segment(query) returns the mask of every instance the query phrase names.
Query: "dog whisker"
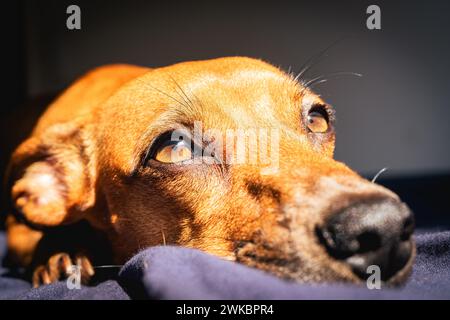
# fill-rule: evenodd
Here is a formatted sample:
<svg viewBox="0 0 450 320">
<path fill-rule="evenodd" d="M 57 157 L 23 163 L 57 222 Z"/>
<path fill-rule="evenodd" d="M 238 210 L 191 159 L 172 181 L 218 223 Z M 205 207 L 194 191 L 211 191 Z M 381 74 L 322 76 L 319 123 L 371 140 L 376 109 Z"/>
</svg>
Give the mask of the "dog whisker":
<svg viewBox="0 0 450 320">
<path fill-rule="evenodd" d="M 292 66 L 289 66 L 287 72 L 287 74 L 292 75 Z"/>
<path fill-rule="evenodd" d="M 171 95 L 149 84 L 139 79 L 136 80 L 140 82 L 145 86 L 157 91 L 158 92 L 170 98 L 174 101 L 178 103 L 179 104 L 184 107 L 189 108 L 190 106 L 185 103 L 182 102 L 177 99 Z"/>
<path fill-rule="evenodd" d="M 132 219 L 123 217 L 117 216 L 117 219 L 116 217 L 114 223 L 117 223 L 119 221 L 127 221 L 134 222 L 134 220 Z"/>
<path fill-rule="evenodd" d="M 178 91 L 178 90 L 175 90 L 180 97 L 181 98 L 185 101 L 187 105 L 191 106 L 193 109 L 194 105 L 193 102 L 177 81 L 171 76 L 170 77 L 172 81 L 173 81 L 176 86 L 181 92 L 181 95 Z"/>
<path fill-rule="evenodd" d="M 204 240 L 204 239 L 211 240 L 219 240 L 223 241 L 232 242 L 238 241 L 238 239 L 229 238 L 225 237 L 221 237 L 203 236 L 199 236 L 197 237 L 193 237 L 189 239 L 189 241 Z"/>
<path fill-rule="evenodd" d="M 343 38 L 340 38 L 331 43 L 331 44 L 322 50 L 318 53 L 312 56 L 302 65 L 300 70 L 298 74 L 294 77 L 294 81 L 298 81 L 302 82 L 302 78 L 311 68 L 319 63 L 326 55 L 329 51 L 331 49 L 343 40 Z"/>
<path fill-rule="evenodd" d="M 122 265 L 102 265 L 98 266 L 95 266 L 92 268 L 96 269 L 111 268 L 120 268 L 124 266 Z"/>
<path fill-rule="evenodd" d="M 319 84 L 324 83 L 328 81 L 332 78 L 334 78 L 342 76 L 349 76 L 362 77 L 362 74 L 354 72 L 340 71 L 339 72 L 335 72 L 324 75 L 319 76 L 307 81 L 303 84 L 303 88 L 301 92 L 301 95 L 303 95 L 304 91 L 313 87 Z"/>
<path fill-rule="evenodd" d="M 383 173 L 388 170 L 388 167 L 385 167 L 383 168 L 376 173 L 376 175 L 372 178 L 371 182 L 374 183 L 375 183 L 378 177 Z"/>
<path fill-rule="evenodd" d="M 164 232 L 164 230 L 161 230 L 163 243 L 163 246 L 166 246 L 166 240 Z"/>
</svg>

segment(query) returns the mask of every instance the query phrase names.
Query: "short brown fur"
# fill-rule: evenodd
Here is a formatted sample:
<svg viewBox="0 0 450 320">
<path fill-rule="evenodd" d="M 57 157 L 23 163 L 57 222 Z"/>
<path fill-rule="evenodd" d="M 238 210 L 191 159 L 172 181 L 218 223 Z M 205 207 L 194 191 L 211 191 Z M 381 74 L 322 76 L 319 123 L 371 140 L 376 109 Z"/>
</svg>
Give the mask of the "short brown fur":
<svg viewBox="0 0 450 320">
<path fill-rule="evenodd" d="M 37 248 L 50 231 L 64 225 L 70 227 L 86 221 L 91 229 L 104 234 L 113 254 L 101 261 L 123 263 L 140 249 L 165 243 L 200 249 L 218 256 L 272 272 L 282 277 L 305 281 L 360 281 L 347 266 L 328 256 L 314 234 L 314 229 L 333 213 L 359 199 L 386 197 L 398 200 L 397 196 L 385 188 L 365 180 L 343 164 L 333 159 L 334 131 L 316 138 L 305 130 L 302 120 L 308 104 L 325 104 L 320 97 L 279 69 L 259 60 L 241 57 L 233 57 L 202 61 L 181 63 L 168 67 L 153 69 L 124 65 L 115 65 L 98 68 L 78 80 L 47 109 L 30 137 L 19 146 L 12 157 L 8 178 L 15 217 L 8 217 L 8 238 L 10 255 L 18 264 L 33 265 L 35 285 L 56 281 L 64 273 L 52 270 L 52 256 L 68 251 L 65 267 L 75 259 L 86 259 L 86 278 L 93 273 L 88 264 L 101 260 L 90 252 L 92 243 L 83 248 L 84 255 L 79 255 L 80 244 L 74 244 L 77 250 L 60 248 L 36 258 Z M 182 124 L 192 125 L 193 121 L 202 121 L 204 127 L 218 129 L 277 128 L 281 130 L 279 149 L 279 170 L 272 174 L 261 174 L 261 166 L 248 164 L 221 166 L 189 165 L 183 168 L 142 165 L 142 155 L 155 137 L 173 127 Z M 411 262 L 399 273 L 398 279 L 404 279 L 411 267 Z M 60 242 L 65 242 L 63 232 Z"/>
</svg>

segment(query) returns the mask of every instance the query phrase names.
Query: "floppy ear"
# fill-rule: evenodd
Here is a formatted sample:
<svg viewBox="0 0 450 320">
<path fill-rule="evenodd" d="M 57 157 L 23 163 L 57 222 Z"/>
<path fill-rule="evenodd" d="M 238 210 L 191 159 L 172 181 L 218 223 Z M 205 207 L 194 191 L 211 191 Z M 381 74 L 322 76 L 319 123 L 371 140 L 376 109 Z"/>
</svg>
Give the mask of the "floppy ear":
<svg viewBox="0 0 450 320">
<path fill-rule="evenodd" d="M 70 223 L 81 219 L 93 205 L 95 200 L 94 180 L 95 176 L 95 161 L 92 149 L 92 141 L 89 137 L 88 129 L 78 124 L 74 122 L 53 125 L 37 136 L 33 136 L 20 145 L 12 156 L 8 172 L 8 185 L 11 191 L 11 201 L 17 215 L 32 225 L 40 227 L 51 226 Z"/>
</svg>

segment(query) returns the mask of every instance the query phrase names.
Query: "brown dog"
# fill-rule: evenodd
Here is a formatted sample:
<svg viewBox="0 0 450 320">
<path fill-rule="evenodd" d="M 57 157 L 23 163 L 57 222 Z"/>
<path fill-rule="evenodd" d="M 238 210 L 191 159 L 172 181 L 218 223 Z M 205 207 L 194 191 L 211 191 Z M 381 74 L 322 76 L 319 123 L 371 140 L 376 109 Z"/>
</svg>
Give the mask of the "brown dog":
<svg viewBox="0 0 450 320">
<path fill-rule="evenodd" d="M 67 275 L 70 263 L 81 264 L 86 279 L 93 274 L 92 264 L 108 262 L 123 263 L 140 249 L 165 243 L 195 248 L 277 274 L 282 277 L 302 281 L 341 281 L 360 282 L 367 277 L 367 266 L 379 265 L 382 279 L 391 284 L 402 283 L 410 271 L 414 255 L 413 218 L 407 207 L 389 190 L 363 179 L 343 164 L 333 160 L 334 140 L 334 113 L 332 108 L 291 76 L 264 62 L 249 58 L 235 57 L 203 61 L 182 63 L 154 70 L 134 66 L 116 65 L 99 68 L 82 77 L 56 100 L 41 118 L 30 138 L 21 144 L 13 154 L 8 176 L 13 214 L 8 220 L 8 239 L 11 258 L 18 263 L 33 267 L 35 285 L 53 282 Z M 276 160 L 268 167 L 250 146 L 252 138 L 241 150 L 255 161 L 237 161 L 237 144 L 224 148 L 218 141 L 225 141 L 230 129 L 245 133 L 266 129 L 271 139 L 267 150 Z M 200 122 L 208 144 L 184 133 L 174 140 L 174 132 L 192 132 Z"/>
</svg>

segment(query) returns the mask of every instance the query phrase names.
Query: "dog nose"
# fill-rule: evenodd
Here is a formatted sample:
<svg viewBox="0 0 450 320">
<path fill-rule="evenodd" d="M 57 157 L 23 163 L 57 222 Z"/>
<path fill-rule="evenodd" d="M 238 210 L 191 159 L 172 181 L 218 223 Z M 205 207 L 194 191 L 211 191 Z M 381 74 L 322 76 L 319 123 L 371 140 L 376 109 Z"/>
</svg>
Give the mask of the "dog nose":
<svg viewBox="0 0 450 320">
<path fill-rule="evenodd" d="M 414 230 L 414 219 L 412 213 L 406 205 L 395 200 L 386 199 L 376 201 L 356 203 L 331 216 L 322 227 L 317 229 L 319 238 L 331 256 L 348 264 L 358 277 L 365 279 L 372 274 L 367 272 L 367 268 L 373 264 L 380 268 L 382 280 L 387 280 L 404 267 L 412 254 L 413 245 L 410 238 Z"/>
</svg>

